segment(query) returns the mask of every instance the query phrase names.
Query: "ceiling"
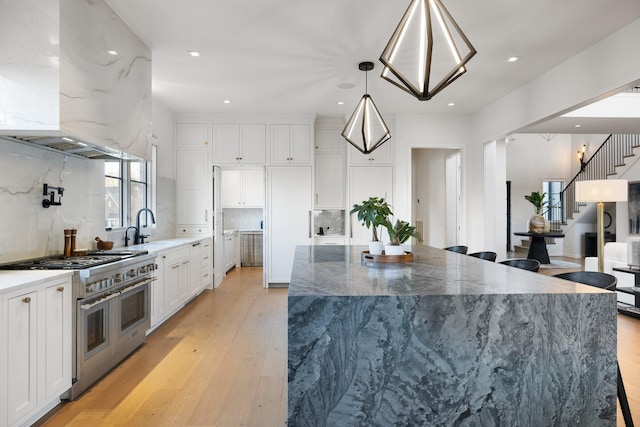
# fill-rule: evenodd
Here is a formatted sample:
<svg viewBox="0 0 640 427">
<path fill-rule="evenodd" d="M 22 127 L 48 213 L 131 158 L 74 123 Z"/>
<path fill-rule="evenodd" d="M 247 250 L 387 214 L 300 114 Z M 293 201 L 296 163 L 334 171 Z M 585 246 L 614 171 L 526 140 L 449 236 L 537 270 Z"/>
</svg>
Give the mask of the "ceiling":
<svg viewBox="0 0 640 427">
<path fill-rule="evenodd" d="M 624 26 L 640 18 L 640 0 L 536 0 L 444 0 L 445 5 L 478 52 L 467 65 L 468 72 L 429 101 L 419 101 L 379 77 L 381 66 L 378 58 L 409 4 L 409 0 L 237 0 L 233 1 L 211 0 L 106 0 L 153 52 L 153 96 L 175 113 L 285 113 L 349 116 L 365 90 L 365 73 L 358 70 L 358 62 L 373 60 L 377 67 L 368 74 L 368 90 L 383 116 L 406 113 L 469 114 L 500 98 Z M 558 119 L 530 128 L 531 132 L 576 133 L 571 120 Z M 580 133 L 607 133 L 585 126 Z M 195 59 L 188 55 L 188 50 L 198 50 L 203 55 Z M 607 118 L 607 123 L 619 122 L 632 123 L 627 119 Z M 520 60 L 513 63 L 506 62 L 510 56 L 519 56 Z M 341 90 L 340 85 L 350 83 L 356 86 Z M 607 124 L 599 123 L 597 129 Z"/>
</svg>

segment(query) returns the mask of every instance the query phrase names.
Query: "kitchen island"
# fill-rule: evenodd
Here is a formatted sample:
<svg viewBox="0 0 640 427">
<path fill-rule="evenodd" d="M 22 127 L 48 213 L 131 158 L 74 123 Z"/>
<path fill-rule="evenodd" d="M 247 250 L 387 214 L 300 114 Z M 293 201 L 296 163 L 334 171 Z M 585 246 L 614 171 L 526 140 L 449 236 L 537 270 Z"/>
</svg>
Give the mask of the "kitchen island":
<svg viewBox="0 0 640 427">
<path fill-rule="evenodd" d="M 413 263 L 361 265 L 361 253 L 366 247 L 332 246 L 297 246 L 288 299 L 288 426 L 492 425 L 533 426 L 546 425 L 616 425 L 616 298 L 615 293 L 439 249 L 423 246 L 413 248 Z"/>
</svg>

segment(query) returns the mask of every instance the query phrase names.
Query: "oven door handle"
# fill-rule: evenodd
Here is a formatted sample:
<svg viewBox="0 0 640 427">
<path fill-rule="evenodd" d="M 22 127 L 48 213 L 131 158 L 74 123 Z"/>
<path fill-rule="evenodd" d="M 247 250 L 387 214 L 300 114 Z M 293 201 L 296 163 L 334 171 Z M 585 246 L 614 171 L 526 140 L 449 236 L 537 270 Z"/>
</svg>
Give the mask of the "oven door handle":
<svg viewBox="0 0 640 427">
<path fill-rule="evenodd" d="M 86 304 L 81 304 L 80 307 L 83 310 L 87 310 L 93 307 L 111 299 L 118 297 L 120 294 L 119 290 L 110 294 L 105 297 L 98 300 L 94 302 Z"/>
<path fill-rule="evenodd" d="M 118 290 L 119 294 L 124 294 L 124 293 L 140 287 L 148 284 L 158 279 L 155 277 L 151 277 L 146 279 L 142 281 L 138 282 L 135 284 L 125 288 L 121 289 Z"/>
</svg>

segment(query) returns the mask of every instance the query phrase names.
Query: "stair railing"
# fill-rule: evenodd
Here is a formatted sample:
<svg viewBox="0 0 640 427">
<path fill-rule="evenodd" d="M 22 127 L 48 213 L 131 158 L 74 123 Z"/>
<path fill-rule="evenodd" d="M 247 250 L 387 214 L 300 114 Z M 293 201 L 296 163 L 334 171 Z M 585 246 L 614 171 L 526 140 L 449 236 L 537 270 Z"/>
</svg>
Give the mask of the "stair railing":
<svg viewBox="0 0 640 427">
<path fill-rule="evenodd" d="M 560 195 L 561 207 L 551 208 L 548 214 L 552 232 L 561 230 L 561 226 L 566 223 L 567 219 L 573 219 L 575 213 L 579 213 L 579 207 L 585 203 L 576 202 L 575 185 L 577 181 L 607 179 L 607 177 L 616 173 L 616 166 L 620 166 L 624 165 L 624 158 L 633 155 L 633 148 L 640 146 L 640 135 L 636 134 L 611 134 L 606 139 L 581 169 L 561 192 Z"/>
</svg>

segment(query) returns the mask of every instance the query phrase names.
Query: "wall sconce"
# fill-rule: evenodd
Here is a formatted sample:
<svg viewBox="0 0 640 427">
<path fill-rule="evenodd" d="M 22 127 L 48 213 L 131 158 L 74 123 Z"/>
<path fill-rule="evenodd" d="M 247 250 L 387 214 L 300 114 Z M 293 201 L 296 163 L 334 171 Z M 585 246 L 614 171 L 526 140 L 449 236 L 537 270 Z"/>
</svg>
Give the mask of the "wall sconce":
<svg viewBox="0 0 640 427">
<path fill-rule="evenodd" d="M 364 154 L 369 154 L 392 137 L 388 128 L 371 97 L 368 93 L 368 86 L 367 77 L 368 72 L 374 68 L 373 62 L 363 62 L 359 64 L 359 69 L 365 72 L 365 93 L 347 122 L 342 132 L 342 136 L 354 147 Z"/>
<path fill-rule="evenodd" d="M 44 208 L 48 208 L 51 206 L 61 206 L 61 197 L 63 196 L 64 188 L 60 187 L 49 186 L 46 182 L 43 186 L 43 196 L 49 196 L 49 199 L 45 199 L 42 201 L 42 205 Z M 55 200 L 55 193 L 57 192 L 59 196 L 59 200 L 57 203 Z M 48 191 L 53 190 L 55 191 Z"/>
<path fill-rule="evenodd" d="M 585 153 L 586 149 L 586 145 L 584 143 L 580 151 L 579 149 L 577 152 L 578 159 L 580 163 L 580 171 L 583 172 L 585 168 L 586 164 L 586 163 L 584 160 Z"/>
<path fill-rule="evenodd" d="M 467 71 L 465 65 L 477 52 L 440 0 L 412 0 L 395 31 L 391 37 L 380 58 L 384 66 L 381 77 L 422 101 L 430 99 Z M 437 38 L 433 36 L 434 31 L 438 33 Z"/>
</svg>

